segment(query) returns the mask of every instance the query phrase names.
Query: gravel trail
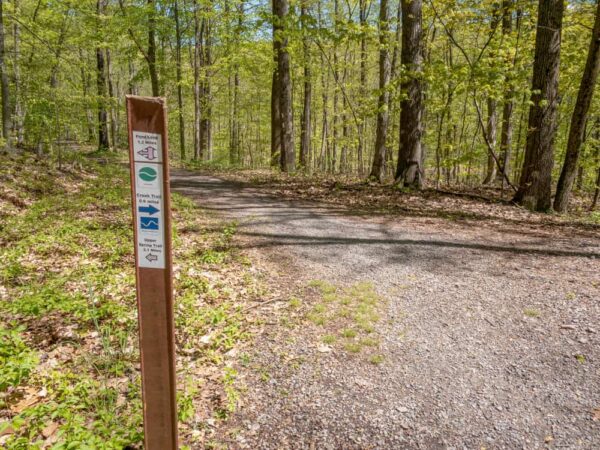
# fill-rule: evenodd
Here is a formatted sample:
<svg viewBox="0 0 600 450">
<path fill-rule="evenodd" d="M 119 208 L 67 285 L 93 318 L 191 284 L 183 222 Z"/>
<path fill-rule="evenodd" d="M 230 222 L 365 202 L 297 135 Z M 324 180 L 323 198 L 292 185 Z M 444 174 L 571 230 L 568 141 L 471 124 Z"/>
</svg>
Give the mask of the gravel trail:
<svg viewBox="0 0 600 450">
<path fill-rule="evenodd" d="M 600 448 L 600 236 L 527 228 L 514 233 L 494 224 L 433 220 L 400 216 L 372 218 L 323 204 L 280 200 L 260 189 L 186 171 L 173 171 L 172 188 L 197 200 L 198 205 L 239 221 L 238 233 L 249 251 L 264 257 L 300 286 L 315 278 L 343 286 L 370 280 L 386 301 L 382 320 L 376 326 L 384 362 L 376 365 L 343 351 L 322 352 L 310 325 L 289 329 L 277 325 L 259 338 L 250 368 L 239 368 L 248 388 L 244 404 L 232 419 L 233 425 L 224 439 L 231 448 L 274 449 L 295 448 L 336 449 L 447 448 Z M 261 379 L 256 367 L 268 369 L 268 376 Z"/>
</svg>

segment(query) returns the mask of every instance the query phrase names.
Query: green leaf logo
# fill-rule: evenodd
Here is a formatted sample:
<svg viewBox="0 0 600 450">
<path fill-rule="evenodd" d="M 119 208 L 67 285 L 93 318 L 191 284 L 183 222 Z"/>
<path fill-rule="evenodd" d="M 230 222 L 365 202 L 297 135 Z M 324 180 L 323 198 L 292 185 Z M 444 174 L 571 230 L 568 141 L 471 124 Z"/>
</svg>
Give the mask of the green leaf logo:
<svg viewBox="0 0 600 450">
<path fill-rule="evenodd" d="M 156 180 L 157 176 L 157 171 L 154 169 L 150 167 L 145 167 L 139 170 L 139 176 L 143 181 L 150 182 Z"/>
</svg>

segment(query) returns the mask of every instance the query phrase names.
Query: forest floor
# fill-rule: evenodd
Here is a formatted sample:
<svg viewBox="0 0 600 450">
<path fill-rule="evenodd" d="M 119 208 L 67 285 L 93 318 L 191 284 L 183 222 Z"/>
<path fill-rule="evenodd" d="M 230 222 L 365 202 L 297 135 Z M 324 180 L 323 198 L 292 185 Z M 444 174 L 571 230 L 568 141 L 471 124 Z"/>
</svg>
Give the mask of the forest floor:
<svg viewBox="0 0 600 450">
<path fill-rule="evenodd" d="M 268 271 L 272 282 L 281 289 L 279 297 L 255 306 L 264 319 L 249 348 L 234 367 L 244 391 L 240 408 L 220 429 L 218 440 L 227 447 L 276 449 L 289 448 L 596 448 L 600 447 L 600 233 L 593 215 L 567 218 L 526 212 L 509 205 L 499 205 L 453 195 L 390 193 L 379 187 L 359 195 L 341 185 L 308 184 L 227 175 L 231 180 L 180 169 L 173 173 L 173 190 L 194 199 L 200 207 L 237 222 L 236 245 Z"/>
</svg>

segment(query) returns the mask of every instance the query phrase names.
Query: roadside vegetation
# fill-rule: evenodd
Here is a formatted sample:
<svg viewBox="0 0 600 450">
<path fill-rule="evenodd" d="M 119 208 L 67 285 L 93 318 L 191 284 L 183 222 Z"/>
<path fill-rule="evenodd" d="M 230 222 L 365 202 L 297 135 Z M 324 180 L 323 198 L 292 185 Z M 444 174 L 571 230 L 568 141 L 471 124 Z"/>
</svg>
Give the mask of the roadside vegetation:
<svg viewBox="0 0 600 450">
<path fill-rule="evenodd" d="M 103 156 L 95 161 L 79 158 L 63 165 L 63 171 L 54 170 L 54 163 L 25 156 L 17 158 L 1 157 L 0 176 L 3 187 L 0 203 L 0 447 L 10 449 L 61 448 L 139 448 L 143 438 L 134 268 L 129 186 L 127 169 L 117 161 Z M 259 272 L 231 244 L 236 231 L 236 223 L 222 223 L 196 207 L 191 200 L 173 194 L 174 240 L 178 398 L 181 442 L 194 447 L 210 445 L 215 422 L 227 417 L 236 407 L 240 388 L 233 365 L 237 347 L 249 337 L 250 316 L 242 314 L 243 302 L 259 301 L 267 292 Z"/>
</svg>

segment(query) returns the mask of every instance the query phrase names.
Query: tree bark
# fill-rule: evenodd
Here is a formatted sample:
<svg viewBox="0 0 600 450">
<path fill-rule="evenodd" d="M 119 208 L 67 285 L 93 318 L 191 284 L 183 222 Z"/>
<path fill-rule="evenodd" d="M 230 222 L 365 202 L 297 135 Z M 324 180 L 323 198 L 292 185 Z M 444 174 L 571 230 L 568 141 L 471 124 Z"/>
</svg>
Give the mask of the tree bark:
<svg viewBox="0 0 600 450">
<path fill-rule="evenodd" d="M 110 136 L 113 150 L 118 148 L 118 133 L 119 129 L 118 110 L 118 100 L 116 94 L 112 76 L 113 68 L 112 70 L 111 54 L 110 49 L 106 48 L 106 73 L 107 79 L 108 95 L 110 102 Z"/>
<path fill-rule="evenodd" d="M 531 104 L 529 112 L 528 131 L 525 156 L 518 190 L 515 196 L 514 201 L 532 210 L 545 211 L 551 208 L 551 180 L 554 161 L 554 144 L 557 126 L 557 112 L 559 101 L 558 89 L 562 22 L 564 7 L 564 0 L 540 0 L 539 4 L 532 88 Z"/>
<path fill-rule="evenodd" d="M 303 110 L 301 121 L 300 165 L 303 170 L 307 170 L 310 164 L 311 136 L 311 114 L 312 86 L 310 64 L 310 50 L 307 32 L 307 22 L 309 18 L 308 8 L 306 4 L 306 0 L 303 0 L 301 7 L 301 19 L 303 31 L 303 37 L 304 77 L 304 87 Z"/>
<path fill-rule="evenodd" d="M 292 86 L 290 68 L 290 58 L 288 48 L 288 39 L 284 25 L 289 13 L 289 0 L 274 0 L 273 5 L 274 9 L 274 13 L 281 27 L 279 35 L 273 37 L 281 42 L 277 54 L 277 65 L 280 88 L 279 102 L 281 122 L 281 153 L 280 166 L 282 171 L 287 172 L 293 172 L 295 169 L 295 154 L 293 130 L 292 97 Z"/>
<path fill-rule="evenodd" d="M 387 0 L 380 0 L 379 31 L 379 42 L 380 46 L 379 57 L 379 91 L 376 136 L 372 168 L 369 177 L 382 183 L 385 172 L 386 143 L 389 118 L 389 112 L 388 108 L 389 100 L 389 88 L 391 66 L 390 66 L 389 43 L 389 9 Z"/>
<path fill-rule="evenodd" d="M 495 149 L 497 142 L 497 103 L 494 99 L 488 98 L 487 104 L 488 118 L 485 131 L 490 148 Z M 494 181 L 496 174 L 496 162 L 491 152 L 488 152 L 486 174 L 483 184 L 486 185 L 491 183 Z"/>
<path fill-rule="evenodd" d="M 585 137 L 585 127 L 594 92 L 595 85 L 600 71 L 600 1 L 596 9 L 595 21 L 585 67 L 579 90 L 577 99 L 572 116 L 565 159 L 558 183 L 556 195 L 554 202 L 554 209 L 559 212 L 563 212 L 567 210 L 571 193 L 576 176 L 581 147 Z"/>
<path fill-rule="evenodd" d="M 10 98 L 9 81 L 5 59 L 5 35 L 4 26 L 3 5 L 4 1 L 0 0 L 0 78 L 2 102 L 2 135 L 4 139 L 4 145 L 11 149 L 10 135 L 11 121 Z"/>
<path fill-rule="evenodd" d="M 181 42 L 181 27 L 179 13 L 179 1 L 175 0 L 174 5 L 174 13 L 176 33 L 176 70 L 177 92 L 178 108 L 179 130 L 180 158 L 183 162 L 186 157 L 185 128 L 183 97 L 182 74 Z"/>
<path fill-rule="evenodd" d="M 361 34 L 360 43 L 360 88 L 361 102 L 366 98 L 367 70 L 367 0 L 359 0 L 359 18 Z M 366 117 L 362 112 L 360 119 L 358 130 L 358 146 L 357 150 L 358 168 L 358 173 L 361 178 L 364 174 L 364 144 L 365 140 L 364 135 Z"/>
<path fill-rule="evenodd" d="M 512 153 L 512 144 L 513 136 L 512 117 L 514 106 L 514 88 L 511 74 L 509 73 L 505 79 L 505 92 L 502 118 L 501 141 L 500 145 L 501 151 L 501 174 L 498 174 L 504 189 L 507 179 L 509 175 Z M 509 36 L 512 32 L 512 28 L 513 21 L 512 17 L 514 6 L 514 0 L 503 0 L 502 9 L 502 31 L 504 36 Z"/>
<path fill-rule="evenodd" d="M 396 175 L 396 183 L 409 187 L 421 188 L 424 180 L 423 159 L 424 155 L 422 143 L 424 106 L 422 73 L 423 55 L 422 41 L 423 37 L 422 22 L 422 0 L 402 0 L 402 42 L 401 61 L 406 70 L 406 78 L 400 87 L 404 95 L 401 104 L 400 127 L 400 138 L 398 160 Z"/>
<path fill-rule="evenodd" d="M 194 68 L 193 70 L 194 84 L 193 88 L 194 92 L 194 160 L 203 160 L 204 157 L 200 143 L 201 102 L 200 93 L 200 73 L 202 36 L 200 16 L 200 9 L 199 0 L 195 0 L 194 5 Z"/>
<path fill-rule="evenodd" d="M 155 17 L 156 13 L 154 0 L 147 0 L 149 10 L 148 23 L 148 42 L 147 59 L 153 96 L 156 97 L 160 96 L 160 90 L 156 60 L 156 50 L 155 33 L 156 21 Z"/>
<path fill-rule="evenodd" d="M 278 63 L 281 44 L 279 37 L 282 29 L 280 21 L 276 14 L 276 3 L 280 0 L 273 0 L 273 52 L 274 64 L 272 78 L 271 105 L 271 166 L 274 167 L 280 166 L 280 162 L 282 157 L 282 130 L 280 104 L 281 88 Z"/>
<path fill-rule="evenodd" d="M 15 19 L 13 26 L 14 52 L 14 95 L 15 99 L 14 116 L 14 129 L 16 136 L 16 141 L 17 147 L 22 147 L 24 144 L 24 114 L 21 93 L 21 83 L 20 60 L 21 53 L 20 48 L 21 39 L 20 38 L 20 27 L 19 22 Z M 20 4 L 19 0 L 14 0 L 14 14 L 18 17 L 20 13 Z"/>
<path fill-rule="evenodd" d="M 96 49 L 96 66 L 97 86 L 98 104 L 97 108 L 98 126 L 98 150 L 106 150 L 109 148 L 108 117 L 106 105 L 106 91 L 107 87 L 106 78 L 105 55 L 104 50 L 99 45 Z M 97 0 L 96 10 L 99 17 L 104 15 L 106 6 L 106 0 Z M 97 26 L 101 27 L 103 26 L 100 21 Z"/>
</svg>

